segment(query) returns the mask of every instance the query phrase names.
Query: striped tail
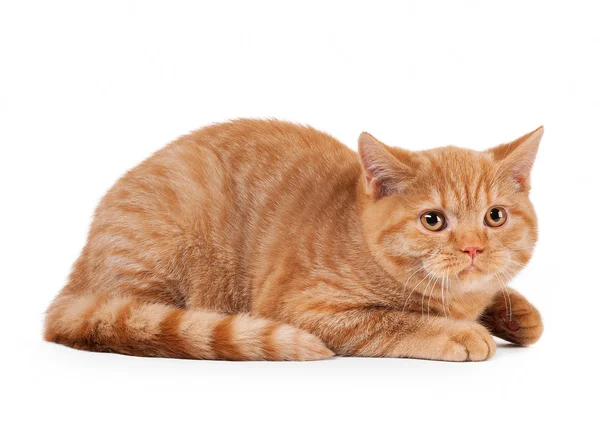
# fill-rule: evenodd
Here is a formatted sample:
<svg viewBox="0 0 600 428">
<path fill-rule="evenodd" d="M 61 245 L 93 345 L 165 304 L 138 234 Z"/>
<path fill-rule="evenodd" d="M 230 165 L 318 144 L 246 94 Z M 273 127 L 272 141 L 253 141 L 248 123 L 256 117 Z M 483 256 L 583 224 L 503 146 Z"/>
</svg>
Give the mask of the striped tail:
<svg viewBox="0 0 600 428">
<path fill-rule="evenodd" d="M 64 295 L 56 298 L 48 310 L 44 336 L 46 340 L 85 350 L 112 352 L 140 356 L 201 359 L 242 360 L 315 360 L 327 358 L 334 355 L 316 336 L 286 324 L 242 314 L 228 315 L 202 310 L 185 310 L 161 304 L 143 302 L 133 298 L 86 295 Z"/>
</svg>

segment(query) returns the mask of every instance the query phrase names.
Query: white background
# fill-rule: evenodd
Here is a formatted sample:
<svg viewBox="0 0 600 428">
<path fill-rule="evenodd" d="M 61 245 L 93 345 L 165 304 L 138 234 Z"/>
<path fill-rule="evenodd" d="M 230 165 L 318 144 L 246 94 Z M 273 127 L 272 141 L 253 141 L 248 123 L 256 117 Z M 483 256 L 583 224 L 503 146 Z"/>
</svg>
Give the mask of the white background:
<svg viewBox="0 0 600 428">
<path fill-rule="evenodd" d="M 522 426 L 531 422 L 590 426 L 597 422 L 597 393 L 585 388 L 598 385 L 597 320 L 600 283 L 598 279 L 599 205 L 600 15 L 591 2 L 486 2 L 468 1 L 388 2 L 214 2 L 51 1 L 2 1 L 0 8 L 0 267 L 1 425 L 6 426 L 342 426 Z M 326 130 L 353 148 L 360 131 L 367 130 L 386 143 L 416 150 L 450 144 L 479 149 L 506 142 L 544 124 L 546 131 L 534 171 L 532 196 L 540 218 L 541 237 L 531 265 L 512 283 L 541 309 L 547 329 L 540 343 L 525 349 L 500 345 L 495 358 L 485 363 L 445 363 L 410 360 L 337 358 L 314 363 L 243 363 L 149 359 L 81 352 L 41 341 L 43 311 L 65 282 L 70 266 L 84 244 L 91 215 L 100 197 L 122 173 L 177 136 L 210 123 L 240 117 L 278 117 Z"/>
</svg>

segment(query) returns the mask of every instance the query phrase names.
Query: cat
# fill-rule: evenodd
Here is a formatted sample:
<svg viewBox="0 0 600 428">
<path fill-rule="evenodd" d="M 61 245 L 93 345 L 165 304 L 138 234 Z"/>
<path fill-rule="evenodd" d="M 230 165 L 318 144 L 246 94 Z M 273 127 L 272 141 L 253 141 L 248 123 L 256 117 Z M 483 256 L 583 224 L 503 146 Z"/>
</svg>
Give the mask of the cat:
<svg viewBox="0 0 600 428">
<path fill-rule="evenodd" d="M 542 127 L 512 142 L 482 152 L 453 147 L 414 152 L 385 145 L 366 132 L 358 138 L 358 154 L 328 135 L 309 127 L 280 121 L 240 119 L 204 128 L 176 140 L 124 175 L 105 195 L 96 210 L 85 247 L 73 268 L 67 284 L 47 309 L 44 339 L 80 349 L 154 357 L 237 360 L 318 360 L 333 356 L 398 357 L 452 361 L 481 361 L 492 357 L 496 346 L 491 334 L 519 345 L 533 344 L 544 331 L 539 311 L 507 284 L 530 260 L 537 237 L 537 218 L 529 198 L 531 170 L 543 132 Z"/>
</svg>

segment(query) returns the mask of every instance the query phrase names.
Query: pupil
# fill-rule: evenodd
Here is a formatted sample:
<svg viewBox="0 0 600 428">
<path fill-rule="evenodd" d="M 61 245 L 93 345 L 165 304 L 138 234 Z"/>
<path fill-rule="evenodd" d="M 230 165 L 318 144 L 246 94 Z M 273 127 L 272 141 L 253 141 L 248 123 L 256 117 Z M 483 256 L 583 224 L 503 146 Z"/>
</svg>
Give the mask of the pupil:
<svg viewBox="0 0 600 428">
<path fill-rule="evenodd" d="M 499 210 L 497 209 L 493 209 L 490 214 L 491 217 L 493 221 L 499 221 L 501 218 L 501 214 Z"/>
<path fill-rule="evenodd" d="M 427 222 L 430 226 L 434 226 L 438 224 L 439 220 L 437 215 L 435 214 L 429 214 L 426 216 L 426 220 Z"/>
</svg>

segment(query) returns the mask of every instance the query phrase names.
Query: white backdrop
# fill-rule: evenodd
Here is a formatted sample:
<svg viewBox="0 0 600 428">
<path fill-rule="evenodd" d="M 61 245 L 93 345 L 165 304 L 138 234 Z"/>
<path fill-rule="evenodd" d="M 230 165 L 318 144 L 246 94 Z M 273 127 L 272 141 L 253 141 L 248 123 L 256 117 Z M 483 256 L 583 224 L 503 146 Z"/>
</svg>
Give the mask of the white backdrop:
<svg viewBox="0 0 600 428">
<path fill-rule="evenodd" d="M 1 426 L 284 426 L 367 425 L 400 426 L 521 426 L 532 421 L 588 426 L 597 415 L 597 401 L 584 385 L 598 385 L 597 336 L 599 209 L 600 27 L 594 2 L 480 2 L 474 1 L 380 2 L 148 1 L 0 1 L 0 278 L 2 289 L 0 317 Z M 532 263 L 512 284 L 540 308 L 547 330 L 539 343 L 526 349 L 501 345 L 491 362 L 462 364 L 390 359 L 336 359 L 310 363 L 243 363 L 149 359 L 81 352 L 41 341 L 42 312 L 61 287 L 85 240 L 91 214 L 102 193 L 123 173 L 170 140 L 209 123 L 238 117 L 273 117 L 307 123 L 331 133 L 354 149 L 359 132 L 367 130 L 386 143 L 416 150 L 450 144 L 480 149 L 511 140 L 543 124 L 547 127 L 533 175 L 533 198 L 540 218 L 540 241 Z"/>
</svg>

